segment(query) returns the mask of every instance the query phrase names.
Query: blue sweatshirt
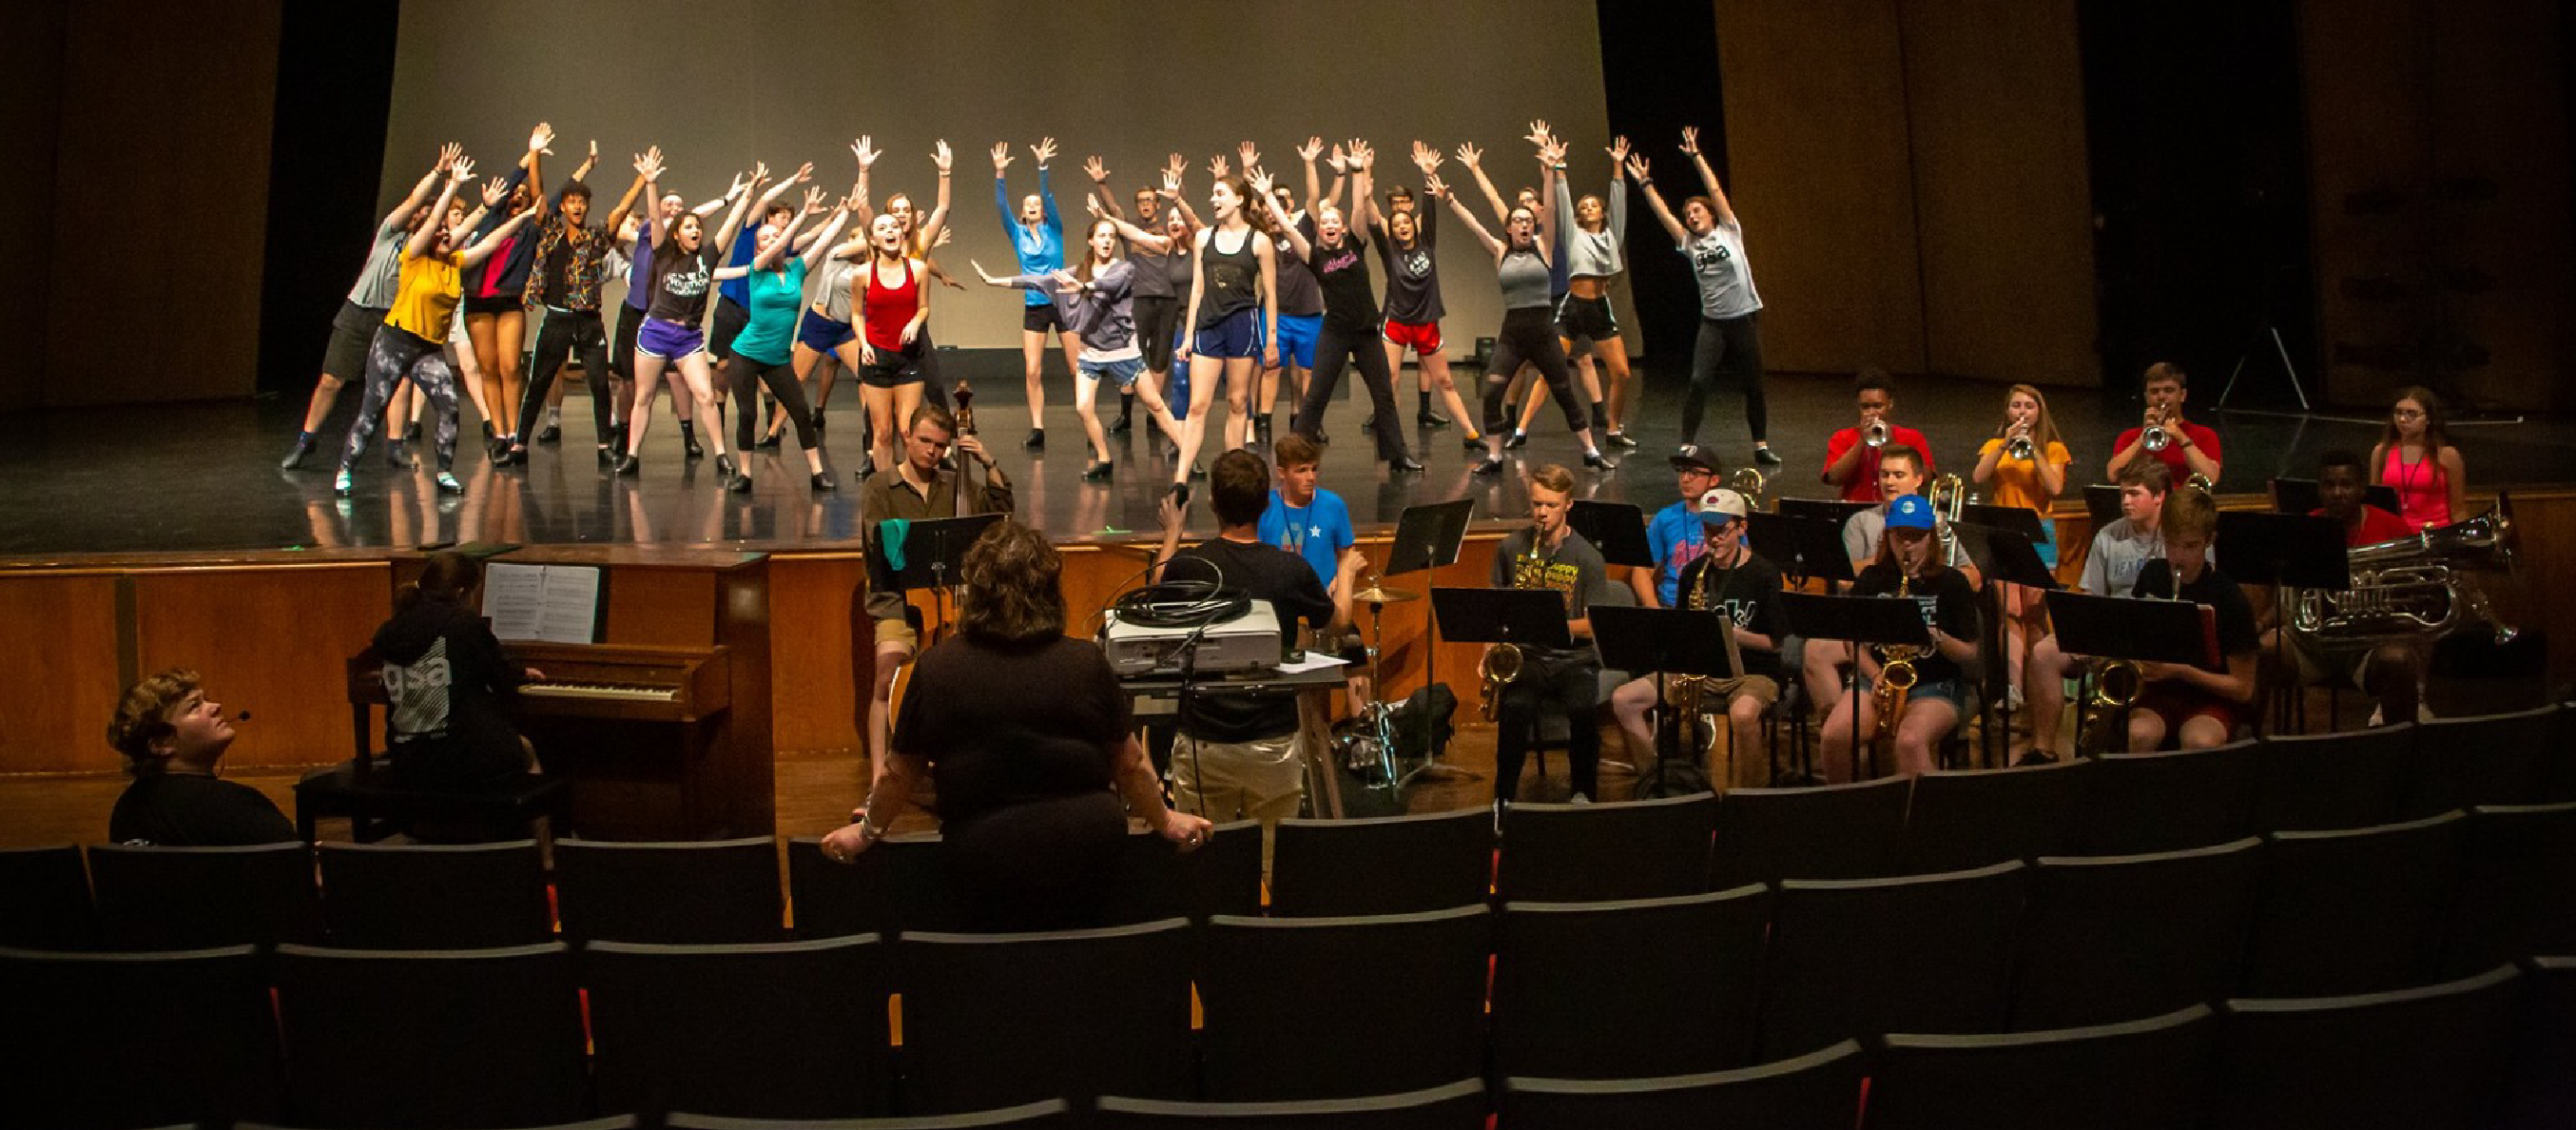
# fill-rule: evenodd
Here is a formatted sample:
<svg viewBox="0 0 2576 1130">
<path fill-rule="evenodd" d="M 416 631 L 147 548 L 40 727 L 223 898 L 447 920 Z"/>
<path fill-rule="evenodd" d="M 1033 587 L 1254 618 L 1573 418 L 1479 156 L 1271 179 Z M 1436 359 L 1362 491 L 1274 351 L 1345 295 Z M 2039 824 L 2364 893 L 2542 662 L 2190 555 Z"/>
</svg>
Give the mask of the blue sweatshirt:
<svg viewBox="0 0 2576 1130">
<path fill-rule="evenodd" d="M 995 184 L 997 209 L 1005 229 L 1013 238 L 1021 275 L 1045 275 L 1064 268 L 1063 228 L 1051 190 L 1047 169 L 1039 169 L 1039 195 L 1043 206 L 1044 222 L 1034 229 L 1019 222 L 1004 177 L 996 176 Z M 1052 305 L 1052 299 L 1033 289 L 1025 292 L 1025 306 L 1036 307 Z"/>
<path fill-rule="evenodd" d="M 743 229 L 736 236 L 729 253 L 723 262 L 723 266 L 749 265 L 755 253 L 760 226 L 758 216 L 746 219 Z M 720 297 L 746 308 L 749 304 L 749 277 L 743 276 L 720 282 L 717 289 Z"/>
<path fill-rule="evenodd" d="M 480 264 L 468 270 L 463 281 L 463 294 L 477 298 L 507 296 L 516 300 L 524 294 L 532 269 L 538 233 L 533 222 L 525 224 Z M 463 246 L 471 246 L 489 235 L 510 219 L 509 198 L 526 180 L 529 170 L 523 165 L 514 165 L 504 180 L 504 204 L 490 210 L 470 234 Z"/>
</svg>

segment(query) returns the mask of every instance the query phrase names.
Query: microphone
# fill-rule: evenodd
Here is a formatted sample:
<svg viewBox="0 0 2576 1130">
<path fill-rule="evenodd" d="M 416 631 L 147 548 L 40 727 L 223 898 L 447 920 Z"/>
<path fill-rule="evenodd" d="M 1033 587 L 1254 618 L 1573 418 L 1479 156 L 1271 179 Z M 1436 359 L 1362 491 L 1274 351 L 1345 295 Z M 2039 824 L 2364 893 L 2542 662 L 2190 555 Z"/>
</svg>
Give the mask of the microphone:
<svg viewBox="0 0 2576 1130">
<path fill-rule="evenodd" d="M 252 712 L 248 710 L 242 710 L 237 713 L 237 721 L 249 721 L 252 717 Z"/>
</svg>

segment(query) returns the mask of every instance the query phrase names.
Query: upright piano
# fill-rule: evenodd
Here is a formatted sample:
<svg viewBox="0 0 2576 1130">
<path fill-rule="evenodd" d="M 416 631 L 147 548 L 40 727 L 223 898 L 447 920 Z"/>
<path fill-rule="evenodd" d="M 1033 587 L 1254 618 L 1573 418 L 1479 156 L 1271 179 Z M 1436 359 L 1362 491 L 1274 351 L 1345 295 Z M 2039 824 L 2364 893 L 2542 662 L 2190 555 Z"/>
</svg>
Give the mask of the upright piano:
<svg viewBox="0 0 2576 1130">
<path fill-rule="evenodd" d="M 571 780 L 572 831 L 585 838 L 623 840 L 705 839 L 768 834 L 774 830 L 771 764 L 767 742 L 737 731 L 731 649 L 723 644 L 709 647 L 508 643 L 504 648 L 518 662 L 545 674 L 519 689 L 517 723 L 534 746 L 542 771 Z M 379 661 L 370 649 L 348 661 L 348 691 L 358 743 L 368 747 L 371 710 L 387 703 Z"/>
</svg>

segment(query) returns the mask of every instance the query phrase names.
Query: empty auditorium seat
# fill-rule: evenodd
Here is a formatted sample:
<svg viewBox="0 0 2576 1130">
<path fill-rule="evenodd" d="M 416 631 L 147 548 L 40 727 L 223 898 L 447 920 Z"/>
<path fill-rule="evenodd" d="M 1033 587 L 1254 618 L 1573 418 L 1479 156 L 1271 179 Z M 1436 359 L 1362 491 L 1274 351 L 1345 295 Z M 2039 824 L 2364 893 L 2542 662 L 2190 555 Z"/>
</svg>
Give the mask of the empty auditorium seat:
<svg viewBox="0 0 2576 1130">
<path fill-rule="evenodd" d="M 540 850 L 534 840 L 490 844 L 403 846 L 328 842 L 314 845 L 323 881 L 323 908 L 331 942 L 340 947 L 399 949 L 491 948 L 535 944 L 552 940 L 553 929 Z"/>
<path fill-rule="evenodd" d="M 2423 820 L 2341 832 L 2285 832 L 2273 836 L 2265 854 L 2264 879 L 2242 985 L 2243 995 L 2265 997 L 2323 996 L 2391 990 L 2424 984 L 2434 978 L 2443 926 L 2442 917 L 2455 882 L 2467 820 L 2463 814 L 2451 813 Z"/>
<path fill-rule="evenodd" d="M 2270 1130 L 2281 1127 L 2333 1127 L 2337 1130 L 2469 1130 L 2493 1125 L 2510 1059 L 2508 1049 L 2523 986 L 2515 968 L 2506 966 L 2472 978 L 2420 988 L 2360 996 L 2229 1000 L 2221 1011 L 2211 1126 L 2217 1130 Z"/>
<path fill-rule="evenodd" d="M 784 943 L 694 946 L 599 942 L 585 946 L 578 965 L 588 996 L 597 1056 L 596 1076 L 600 1109 L 657 1118 L 673 1110 L 747 1118 L 816 1119 L 891 1115 L 886 945 L 872 935 Z"/>
<path fill-rule="evenodd" d="M 1622 1080 L 1571 1080 L 1513 1077 L 1505 1079 L 1500 1099 L 1500 1126 L 1508 1130 L 1604 1130 L 1608 1128 L 1717 1127 L 1760 1127 L 1766 1130 L 1851 1130 L 1858 1121 L 1865 1061 L 1858 1041 L 1846 1040 L 1803 1056 L 1738 1070 L 1676 1077 Z"/>
<path fill-rule="evenodd" d="M 2083 855 L 2134 855 L 2209 846 L 2229 842 L 2248 834 L 2249 807 L 2258 748 L 2248 740 L 2203 750 L 2109 755 L 2096 759 L 2080 824 Z"/>
<path fill-rule="evenodd" d="M 1718 801 L 1712 794 L 1694 795 L 1623 803 L 1586 805 L 1525 803 L 1510 806 L 1503 821 L 1497 892 L 1504 901 L 1581 901 L 1650 898 L 1699 893 L 1706 890 L 1708 853 Z"/>
<path fill-rule="evenodd" d="M 46 950 L 78 950 L 96 947 L 98 935 L 86 870 L 79 847 L 66 844 L 36 847 L 0 849 L 0 947 Z"/>
<path fill-rule="evenodd" d="M 1755 986 L 1771 902 L 1769 889 L 1755 884 L 1723 892 L 1650 900 L 1580 903 L 1505 903 L 1498 923 L 1491 1023 L 1495 1070 L 1502 1075 L 1602 1079 L 1679 1075 L 1744 1066 L 1749 1061 Z"/>
<path fill-rule="evenodd" d="M 2113 857 L 2041 857 L 2031 872 L 2030 900 L 2018 930 L 2010 1026 L 2015 1030 L 2063 1029 L 2136 1020 L 2226 998 L 2235 992 L 2260 890 L 2262 841 L 2249 837 L 2230 844 L 2175 852 Z"/>
<path fill-rule="evenodd" d="M 1219 916 L 1207 925 L 1202 943 L 1204 972 L 1197 986 L 1204 1013 L 1205 1096 L 1227 1102 L 1360 1097 L 1416 1090 L 1479 1074 L 1484 1054 L 1484 1015 L 1492 926 L 1488 906 L 1481 902 L 1447 910 L 1375 917 L 1270 919 Z"/>
<path fill-rule="evenodd" d="M 243 847 L 91 846 L 88 855 L 102 932 L 107 945 L 119 949 L 164 950 L 309 941 L 318 936 L 320 923 L 311 854 L 302 842 Z"/>
<path fill-rule="evenodd" d="M 1063 1100 L 1049 1100 L 1000 1109 L 939 1116 L 813 1121 L 785 1121 L 773 1119 L 741 1119 L 675 1112 L 664 1125 L 670 1130 L 1073 1130 L 1078 1124 Z"/>
<path fill-rule="evenodd" d="M 2561 741 L 2562 709 L 2553 706 L 2506 714 L 2424 722 L 2399 819 L 2412 818 L 2481 805 L 2520 805 L 2542 800 L 2550 770 L 2550 751 Z"/>
<path fill-rule="evenodd" d="M 1978 1035 L 1888 1035 L 1874 1063 L 1868 1103 L 1869 1130 L 2167 1130 L 2198 1125 L 2207 1107 L 2208 1075 L 2216 1025 L 2209 1007 L 2198 1004 L 2167 1015 L 2120 1024 L 2044 1031 Z"/>
<path fill-rule="evenodd" d="M 281 946 L 276 953 L 277 1000 L 290 1070 L 289 1105 L 301 1125 L 359 1130 L 495 1130 L 575 1121 L 589 1115 L 582 1018 L 567 948 L 560 943 L 498 949 L 383 951 Z"/>
<path fill-rule="evenodd" d="M 1490 892 L 1494 860 L 1493 819 L 1482 807 L 1447 812 L 1352 820 L 1284 820 L 1277 829 L 1272 871 L 1270 913 L 1287 917 L 1395 914 L 1445 909 L 1483 900 Z"/>
<path fill-rule="evenodd" d="M 1128 834 L 1119 876 L 1097 922 L 1101 925 L 1125 925 L 1183 916 L 1199 922 L 1217 914 L 1246 915 L 1259 914 L 1263 833 L 1258 821 L 1243 820 L 1217 825 L 1206 840 L 1194 850 L 1185 852 L 1157 833 L 1141 830 Z"/>
<path fill-rule="evenodd" d="M 2525 963 L 2526 974 L 2532 983 L 2526 1021 L 2517 1034 L 2517 1052 L 2508 1089 L 2502 1125 L 2510 1130 L 2559 1130 L 2576 1125 L 2576 1072 L 2568 1068 L 2576 1062 L 2576 954 L 2538 957 Z"/>
<path fill-rule="evenodd" d="M 560 839 L 553 844 L 560 913 L 565 937 L 571 941 L 610 940 L 676 944 L 720 944 L 776 941 L 782 934 L 782 909 L 775 844 L 769 836 L 720 841 L 664 843 L 608 842 Z"/>
<path fill-rule="evenodd" d="M 2483 807 L 2472 810 L 2457 896 L 2446 917 L 2445 975 L 2464 976 L 2524 957 L 2576 952 L 2576 858 L 2576 803 L 2533 806 Z"/>
<path fill-rule="evenodd" d="M 2005 1017 L 2011 938 L 2025 895 L 2028 865 L 2012 862 L 1972 871 L 1896 879 L 1784 882 L 1777 898 L 1758 1007 L 1757 1056 L 1767 1061 L 1802 1054 L 1847 1038 L 1892 1032 L 1971 1033 L 1998 1031 Z"/>
<path fill-rule="evenodd" d="M 280 1083 L 278 1050 L 266 979 L 255 948 L 248 945 L 191 951 L 71 954 L 0 950 L 0 1059 L 8 1082 L 0 1084 L 0 1126 L 73 1130 L 107 1130 L 275 1117 Z"/>
<path fill-rule="evenodd" d="M 2080 759 L 2053 764 L 1991 770 L 1930 772 L 1914 779 L 1902 841 L 1893 864 L 1904 873 L 1935 873 L 1976 868 L 2007 861 L 2068 854 L 2075 850 L 2084 792 L 2096 762 Z"/>
<path fill-rule="evenodd" d="M 1091 1130 L 1201 1130 L 1214 1126 L 1232 1130 L 1485 1130 L 1490 1104 L 1481 1078 L 1467 1078 L 1444 1086 L 1391 1095 L 1350 1098 L 1248 1103 L 1196 1102 L 1102 1097 L 1090 1122 Z"/>
<path fill-rule="evenodd" d="M 1728 792 L 1718 809 L 1710 883 L 1718 889 L 1785 879 L 1857 879 L 1896 874 L 1894 856 L 1902 833 L 1912 780 L 1905 776 L 1855 784 L 1781 789 L 1741 788 Z"/>
<path fill-rule="evenodd" d="M 896 835 L 880 840 L 845 864 L 824 857 L 818 839 L 791 839 L 788 849 L 790 887 L 797 934 L 804 939 L 872 934 L 891 936 L 899 932 L 957 930 L 961 925 L 948 893 L 941 838 L 936 833 Z"/>
<path fill-rule="evenodd" d="M 2416 724 L 2406 723 L 2355 731 L 2270 738 L 2257 746 L 2255 791 L 2251 830 L 2258 832 L 2336 830 L 2375 826 L 2397 820 L 2420 735 Z"/>
<path fill-rule="evenodd" d="M 1190 988 L 1194 942 L 1187 920 L 1086 931 L 1007 934 L 926 933 L 906 935 L 898 943 L 896 990 L 903 995 L 904 1081 L 901 1104 L 908 1114 L 956 1113 L 1056 1098 L 1087 1099 L 1100 1093 L 1175 1100 L 1195 1097 Z"/>
</svg>

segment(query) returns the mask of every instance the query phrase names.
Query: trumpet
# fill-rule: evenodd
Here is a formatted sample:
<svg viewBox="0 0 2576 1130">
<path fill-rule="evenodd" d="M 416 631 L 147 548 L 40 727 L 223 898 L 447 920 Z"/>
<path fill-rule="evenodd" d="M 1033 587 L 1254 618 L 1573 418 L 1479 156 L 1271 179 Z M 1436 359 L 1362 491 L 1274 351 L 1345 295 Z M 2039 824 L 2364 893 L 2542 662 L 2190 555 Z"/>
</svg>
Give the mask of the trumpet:
<svg viewBox="0 0 2576 1130">
<path fill-rule="evenodd" d="M 1891 434 L 1889 425 L 1882 419 L 1874 419 L 1862 430 L 1862 440 L 1864 445 L 1871 448 L 1880 448 L 1890 442 Z"/>
<path fill-rule="evenodd" d="M 2146 451 L 2153 452 L 2161 452 L 2171 445 L 2173 436 L 2165 426 L 2165 418 L 2161 412 L 2151 412 L 2148 421 L 2142 431 L 2140 441 Z"/>
<path fill-rule="evenodd" d="M 2019 461 L 2032 461 L 2035 457 L 2036 451 L 2035 446 L 2027 430 L 2016 430 L 2007 438 L 2004 450 L 2009 458 Z"/>
<path fill-rule="evenodd" d="M 1524 657 L 1520 647 L 1510 643 L 1496 643 L 1487 650 L 1479 664 L 1478 673 L 1482 681 L 1480 713 L 1484 720 L 1490 722 L 1497 719 L 1500 693 L 1503 687 L 1517 679 L 1524 665 Z"/>
</svg>

